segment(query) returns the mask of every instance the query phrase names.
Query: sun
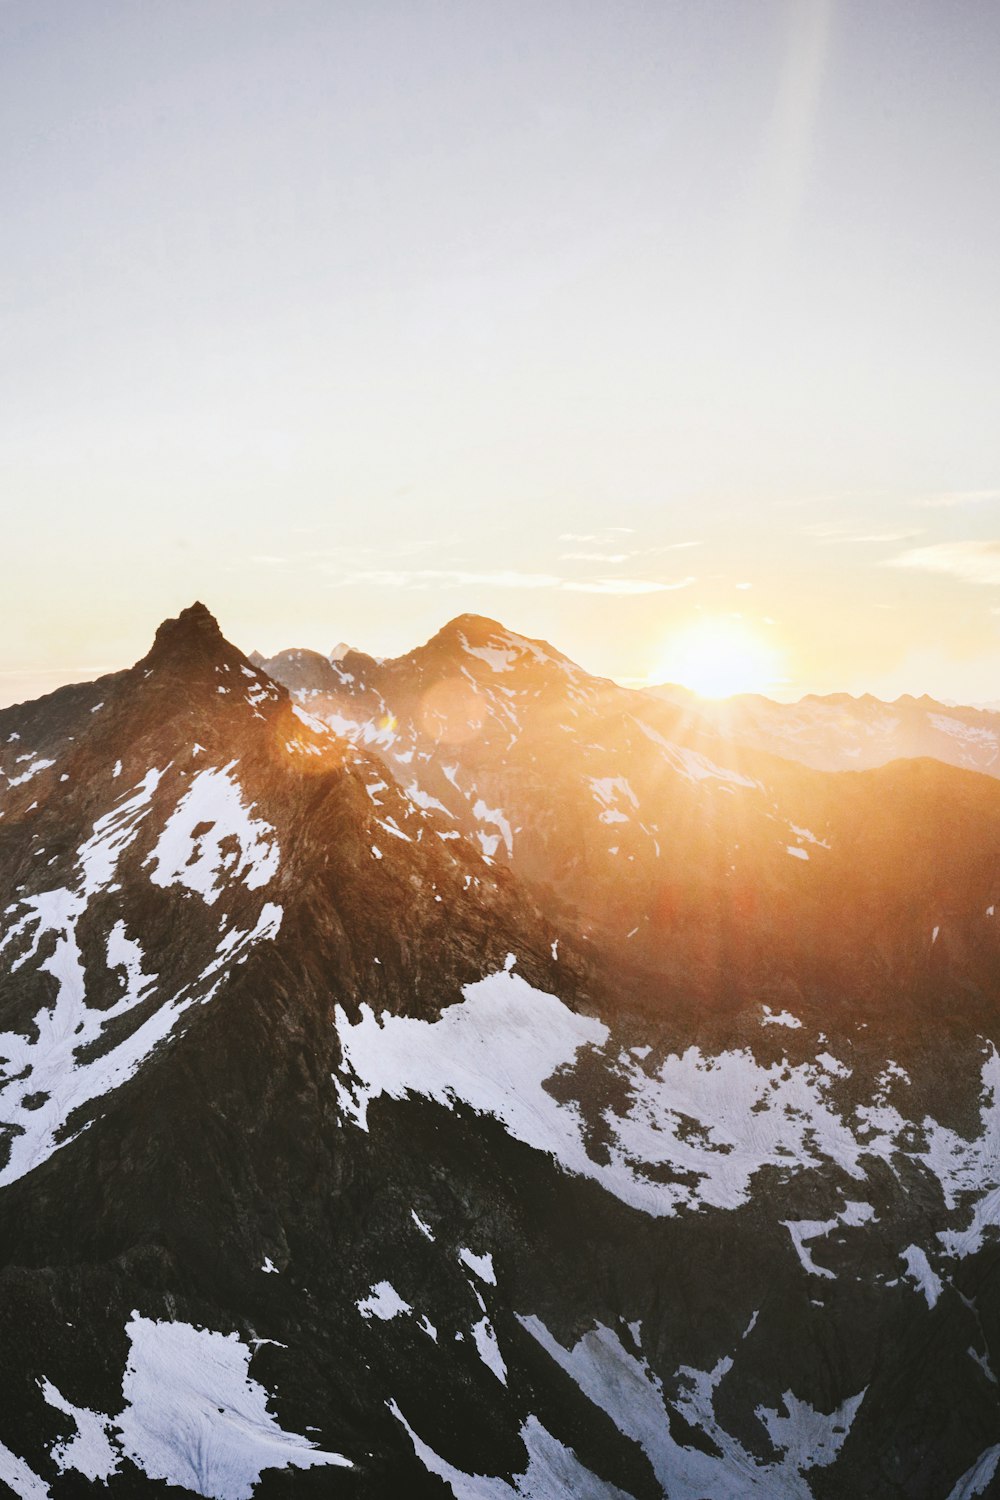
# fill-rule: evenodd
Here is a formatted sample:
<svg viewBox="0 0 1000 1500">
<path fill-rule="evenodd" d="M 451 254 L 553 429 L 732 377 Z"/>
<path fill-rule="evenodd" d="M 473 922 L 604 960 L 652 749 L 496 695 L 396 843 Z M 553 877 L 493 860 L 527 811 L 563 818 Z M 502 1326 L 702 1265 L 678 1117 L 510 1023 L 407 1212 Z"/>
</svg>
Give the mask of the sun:
<svg viewBox="0 0 1000 1500">
<path fill-rule="evenodd" d="M 650 682 L 679 684 L 706 698 L 724 698 L 740 693 L 763 692 L 777 680 L 780 674 L 777 653 L 756 635 L 739 617 L 718 617 L 698 620 L 677 632 L 667 643 L 650 677 Z"/>
</svg>

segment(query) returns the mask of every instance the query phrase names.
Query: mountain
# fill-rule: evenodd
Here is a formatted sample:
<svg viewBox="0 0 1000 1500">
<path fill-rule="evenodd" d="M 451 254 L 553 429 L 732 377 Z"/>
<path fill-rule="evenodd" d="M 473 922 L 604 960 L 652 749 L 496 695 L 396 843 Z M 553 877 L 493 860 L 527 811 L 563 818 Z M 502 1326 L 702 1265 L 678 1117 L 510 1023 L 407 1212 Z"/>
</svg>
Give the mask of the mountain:
<svg viewBox="0 0 1000 1500">
<path fill-rule="evenodd" d="M 0 1122 L 0 1479 L 14 1495 L 423 1496 L 705 1500 L 988 1495 L 1000 1467 L 1000 1255 L 1000 1110 L 997 1012 L 1000 785 L 928 759 L 833 776 L 731 742 L 681 708 L 590 678 L 556 650 L 467 616 L 406 657 L 249 661 L 199 604 L 161 627 L 148 655 L 130 670 L 0 712 Z M 299 675 L 291 692 L 267 668 Z"/>
<path fill-rule="evenodd" d="M 869 769 L 902 758 L 931 757 L 956 766 L 1000 777 L 1000 714 L 993 708 L 975 708 L 941 703 L 925 695 L 918 699 L 906 694 L 887 704 L 869 695 L 854 697 L 847 694 L 809 695 L 792 704 L 778 703 L 758 695 L 741 695 L 718 703 L 697 699 L 683 688 L 665 686 L 649 690 L 655 695 L 699 713 L 715 727 L 739 742 L 824 770 Z"/>
</svg>

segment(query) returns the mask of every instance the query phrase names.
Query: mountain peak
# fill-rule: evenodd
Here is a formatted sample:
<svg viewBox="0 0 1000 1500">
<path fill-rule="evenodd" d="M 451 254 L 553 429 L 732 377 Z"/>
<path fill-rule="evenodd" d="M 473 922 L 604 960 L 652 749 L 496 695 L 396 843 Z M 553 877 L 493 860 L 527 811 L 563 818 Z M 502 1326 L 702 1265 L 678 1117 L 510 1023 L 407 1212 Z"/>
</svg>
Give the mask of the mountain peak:
<svg viewBox="0 0 1000 1500">
<path fill-rule="evenodd" d="M 202 602 L 198 601 L 181 611 L 177 617 L 164 620 L 157 629 L 152 646 L 145 660 L 146 666 L 174 662 L 217 661 L 221 654 L 235 650 L 225 639 L 215 617 Z"/>
<path fill-rule="evenodd" d="M 448 621 L 437 634 L 436 639 L 450 641 L 460 634 L 472 645 L 482 645 L 497 637 L 507 637 L 512 634 L 503 624 L 491 618 L 473 613 L 464 613 Z"/>
</svg>

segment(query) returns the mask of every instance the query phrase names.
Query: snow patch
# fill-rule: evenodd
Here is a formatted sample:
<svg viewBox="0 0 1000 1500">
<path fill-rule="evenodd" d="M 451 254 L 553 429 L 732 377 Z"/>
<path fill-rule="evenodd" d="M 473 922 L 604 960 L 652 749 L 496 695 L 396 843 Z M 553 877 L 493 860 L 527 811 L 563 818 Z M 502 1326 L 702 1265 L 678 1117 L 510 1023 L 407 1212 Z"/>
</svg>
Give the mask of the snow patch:
<svg viewBox="0 0 1000 1500">
<path fill-rule="evenodd" d="M 529 1460 L 524 1472 L 514 1476 L 512 1484 L 499 1477 L 468 1474 L 456 1468 L 421 1440 L 405 1419 L 396 1402 L 387 1402 L 390 1411 L 408 1435 L 417 1457 L 427 1472 L 447 1483 L 457 1500 L 540 1500 L 554 1500 L 558 1496 L 572 1496 L 574 1500 L 633 1500 L 613 1485 L 600 1479 L 581 1465 L 574 1452 L 548 1433 L 536 1416 L 529 1416 L 519 1432 Z"/>
<path fill-rule="evenodd" d="M 236 759 L 223 768 L 210 768 L 198 773 L 171 815 L 146 863 L 154 865 L 150 877 L 155 886 L 166 887 L 179 884 L 201 896 L 208 906 L 214 904 L 223 890 L 222 879 L 240 881 L 249 889 L 259 889 L 275 876 L 281 857 L 271 824 L 253 817 L 243 802 L 241 787 L 232 772 Z"/>
<path fill-rule="evenodd" d="M 742 1500 L 753 1494 L 764 1500 L 811 1500 L 811 1491 L 800 1470 L 832 1462 L 863 1399 L 864 1391 L 848 1399 L 830 1416 L 818 1412 L 788 1393 L 783 1397 L 788 1416 L 758 1409 L 783 1457 L 777 1463 L 763 1464 L 721 1427 L 714 1413 L 714 1391 L 732 1366 L 732 1358 L 722 1357 L 710 1372 L 683 1366 L 678 1372 L 680 1387 L 675 1403 L 682 1415 L 709 1438 L 717 1453 L 680 1445 L 672 1434 L 661 1382 L 645 1362 L 627 1351 L 614 1331 L 599 1323 L 570 1349 L 564 1348 L 536 1316 L 518 1317 L 521 1323 L 596 1407 L 606 1412 L 619 1430 L 642 1448 L 670 1500 Z"/>
<path fill-rule="evenodd" d="M 773 1012 L 770 1006 L 764 1004 L 761 1025 L 777 1025 L 792 1029 L 799 1029 L 803 1024 L 801 1020 L 788 1011 Z"/>
<path fill-rule="evenodd" d="M 26 1463 L 0 1441 L 0 1482 L 6 1484 L 18 1500 L 50 1500 L 50 1491 L 47 1485 Z"/>
<path fill-rule="evenodd" d="M 119 1468 L 120 1456 L 112 1444 L 109 1433 L 114 1425 L 108 1417 L 85 1408 L 77 1407 L 63 1397 L 57 1388 L 47 1379 L 42 1382 L 42 1394 L 47 1404 L 73 1419 L 77 1429 L 75 1436 L 54 1446 L 51 1455 L 61 1474 L 72 1468 L 92 1481 L 106 1481 Z"/>
<path fill-rule="evenodd" d="M 948 1496 L 948 1500 L 972 1500 L 986 1494 L 1000 1466 L 1000 1443 L 986 1450 L 969 1470 L 958 1481 Z"/>
<path fill-rule="evenodd" d="M 234 1334 L 225 1335 L 180 1322 L 158 1322 L 134 1314 L 126 1329 L 131 1345 L 123 1382 L 124 1410 L 116 1421 L 125 1454 L 151 1479 L 159 1479 L 212 1500 L 250 1500 L 264 1469 L 326 1465 L 353 1467 L 344 1456 L 316 1449 L 305 1437 L 284 1431 L 267 1407 L 268 1391 L 248 1375 L 252 1351 Z"/>
<path fill-rule="evenodd" d="M 907 1273 L 917 1288 L 923 1293 L 929 1308 L 933 1309 L 940 1296 L 942 1289 L 942 1281 L 931 1267 L 926 1254 L 921 1248 L 915 1245 L 910 1245 L 900 1254 L 907 1267 Z"/>
<path fill-rule="evenodd" d="M 461 1248 L 458 1253 L 459 1260 L 470 1269 L 483 1281 L 489 1285 L 496 1286 L 496 1277 L 493 1265 L 492 1255 L 488 1253 L 480 1256 L 475 1254 L 467 1248 Z"/>
<path fill-rule="evenodd" d="M 472 1331 L 477 1351 L 480 1358 L 502 1384 L 507 1386 L 507 1371 L 493 1327 L 488 1317 L 484 1317 L 474 1325 Z"/>
<path fill-rule="evenodd" d="M 583 1047 L 604 1048 L 611 1033 L 601 1021 L 572 1013 L 557 997 L 533 988 L 517 974 L 505 970 L 464 987 L 465 1002 L 446 1008 L 433 1023 L 384 1013 L 380 1019 L 365 1005 L 353 1026 L 340 1006 L 335 1013 L 343 1059 L 336 1085 L 342 1108 L 364 1130 L 372 1101 L 421 1094 L 452 1110 L 459 1102 L 499 1120 L 513 1137 L 553 1156 L 562 1169 L 592 1178 L 621 1200 L 653 1215 L 671 1215 L 683 1208 L 736 1207 L 748 1200 L 753 1175 L 768 1164 L 788 1171 L 807 1169 L 828 1158 L 856 1179 L 865 1177 L 860 1157 L 872 1146 L 861 1146 L 824 1096 L 833 1076 L 821 1063 L 760 1065 L 747 1049 L 706 1058 L 696 1046 L 665 1058 L 657 1073 L 645 1073 L 641 1060 L 626 1054 L 613 1067 L 626 1082 L 628 1102 L 622 1114 L 604 1110 L 609 1133 L 607 1160 L 595 1161 L 586 1149 L 584 1123 L 578 1105 L 558 1102 L 543 1086 L 558 1068 L 572 1065 Z M 652 1179 L 649 1168 L 670 1167 L 673 1177 L 663 1182 Z"/>
<path fill-rule="evenodd" d="M 382 1281 L 371 1287 L 369 1296 L 356 1302 L 356 1307 L 363 1318 L 369 1320 L 373 1317 L 381 1321 L 389 1321 L 398 1316 L 411 1313 L 413 1309 L 398 1293 L 389 1281 Z"/>
</svg>

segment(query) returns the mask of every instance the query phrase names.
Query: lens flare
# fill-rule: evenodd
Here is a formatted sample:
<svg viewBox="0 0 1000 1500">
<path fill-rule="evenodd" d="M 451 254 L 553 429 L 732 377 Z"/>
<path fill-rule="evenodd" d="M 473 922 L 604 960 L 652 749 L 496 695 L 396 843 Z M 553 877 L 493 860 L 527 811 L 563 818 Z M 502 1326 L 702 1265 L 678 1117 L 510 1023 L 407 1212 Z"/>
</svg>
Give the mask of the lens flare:
<svg viewBox="0 0 1000 1500">
<path fill-rule="evenodd" d="M 680 631 L 667 643 L 650 677 L 650 683 L 677 683 L 706 698 L 725 698 L 739 693 L 764 692 L 781 676 L 778 654 L 737 617 L 700 620 Z"/>
</svg>

